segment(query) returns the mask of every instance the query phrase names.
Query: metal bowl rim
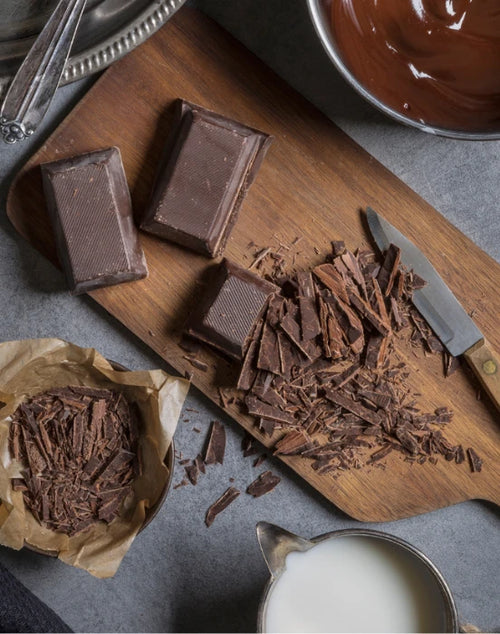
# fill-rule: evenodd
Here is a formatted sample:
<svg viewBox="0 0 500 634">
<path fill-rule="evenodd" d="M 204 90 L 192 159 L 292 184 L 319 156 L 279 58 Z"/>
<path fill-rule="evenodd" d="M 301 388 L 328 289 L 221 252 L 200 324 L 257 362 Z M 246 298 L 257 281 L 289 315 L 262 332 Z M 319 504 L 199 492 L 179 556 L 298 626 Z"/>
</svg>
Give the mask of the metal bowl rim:
<svg viewBox="0 0 500 634">
<path fill-rule="evenodd" d="M 150 0 L 149 5 L 133 20 L 124 27 L 97 44 L 72 57 L 68 61 L 61 79 L 60 85 L 65 85 L 92 75 L 106 68 L 111 64 L 124 56 L 151 36 L 169 20 L 172 15 L 188 0 Z M 12 75 L 0 76 L 0 96 L 1 98 L 12 78 Z"/>
<path fill-rule="evenodd" d="M 500 140 L 500 131 L 486 132 L 470 132 L 439 127 L 425 124 L 405 116 L 385 104 L 366 89 L 356 78 L 343 61 L 334 41 L 329 27 L 325 26 L 325 21 L 322 14 L 322 10 L 319 5 L 321 0 L 307 0 L 309 14 L 317 35 L 328 56 L 344 79 L 366 100 L 373 106 L 386 115 L 404 125 L 412 127 L 424 132 L 457 140 L 478 141 L 489 141 Z"/>
</svg>

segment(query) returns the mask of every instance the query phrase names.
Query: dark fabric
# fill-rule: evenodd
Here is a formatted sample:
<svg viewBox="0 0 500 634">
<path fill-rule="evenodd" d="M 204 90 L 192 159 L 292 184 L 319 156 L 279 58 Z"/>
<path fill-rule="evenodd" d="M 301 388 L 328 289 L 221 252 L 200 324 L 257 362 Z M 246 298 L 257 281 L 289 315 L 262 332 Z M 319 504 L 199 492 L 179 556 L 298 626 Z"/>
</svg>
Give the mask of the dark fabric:
<svg viewBox="0 0 500 634">
<path fill-rule="evenodd" d="M 56 613 L 34 595 L 0 564 L 0 632 L 73 632 L 59 617 Z"/>
</svg>

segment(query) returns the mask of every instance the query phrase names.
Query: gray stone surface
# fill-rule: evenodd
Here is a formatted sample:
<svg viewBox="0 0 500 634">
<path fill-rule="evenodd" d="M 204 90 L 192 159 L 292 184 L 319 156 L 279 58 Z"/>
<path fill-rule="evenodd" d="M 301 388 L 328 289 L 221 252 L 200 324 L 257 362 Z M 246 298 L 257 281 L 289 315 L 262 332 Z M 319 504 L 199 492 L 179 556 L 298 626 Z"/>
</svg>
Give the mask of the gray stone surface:
<svg viewBox="0 0 500 634">
<path fill-rule="evenodd" d="M 251 458 L 243 458 L 240 448 L 242 431 L 193 388 L 176 435 L 177 449 L 189 458 L 197 455 L 211 420 L 220 419 L 227 425 L 229 447 L 224 465 L 212 468 L 197 486 L 172 490 L 156 520 L 138 537 L 114 579 L 102 581 L 43 556 L 0 548 L 0 561 L 77 631 L 254 631 L 258 600 L 268 574 L 256 542 L 254 528 L 259 519 L 274 522 L 305 536 L 358 525 L 275 460 L 267 464 L 284 479 L 272 494 L 254 501 L 244 494 L 207 530 L 203 522 L 205 510 L 235 478 L 235 485 L 243 490 L 256 474 Z M 197 0 L 196 4 L 223 24 L 335 120 L 349 134 L 500 262 L 499 179 L 499 143 L 466 143 L 431 137 L 393 124 L 361 101 L 332 70 L 314 35 L 302 0 Z M 16 147 L 0 146 L 0 340 L 56 336 L 99 349 L 103 354 L 135 369 L 167 366 L 163 361 L 88 298 L 73 298 L 66 292 L 61 274 L 14 234 L 5 216 L 5 198 L 10 178 L 90 85 L 88 81 L 61 89 L 44 127 L 32 141 Z M 453 591 L 461 618 L 487 631 L 500 631 L 499 576 L 499 508 L 487 503 L 469 502 L 402 521 L 369 526 L 399 535 L 424 551 L 438 565 Z M 176 466 L 174 484 L 182 478 L 182 467 Z"/>
</svg>

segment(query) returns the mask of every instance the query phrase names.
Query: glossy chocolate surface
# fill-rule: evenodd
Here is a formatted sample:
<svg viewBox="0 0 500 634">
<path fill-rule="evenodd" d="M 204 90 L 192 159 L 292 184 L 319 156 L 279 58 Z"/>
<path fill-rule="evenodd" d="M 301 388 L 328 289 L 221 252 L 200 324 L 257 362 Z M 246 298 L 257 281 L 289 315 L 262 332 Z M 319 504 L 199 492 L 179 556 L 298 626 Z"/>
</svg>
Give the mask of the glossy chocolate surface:
<svg viewBox="0 0 500 634">
<path fill-rule="evenodd" d="M 131 199 L 118 148 L 113 147 L 50 163 L 41 165 L 44 189 L 49 214 L 55 234 L 58 254 L 72 292 L 78 294 L 102 287 L 147 277 L 147 266 L 133 221 Z"/>
<path fill-rule="evenodd" d="M 404 115 L 423 124 L 454 130 L 460 130 L 478 133 L 500 131 L 500 0 L 323 0 L 332 28 L 333 35 L 344 63 L 363 86 L 383 103 Z"/>
<path fill-rule="evenodd" d="M 167 145 L 164 165 L 160 168 L 151 202 L 141 223 L 141 228 L 149 232 L 209 256 L 214 257 L 221 254 L 236 220 L 240 205 L 256 174 L 270 142 L 269 136 L 240 123 L 185 101 L 179 99 L 173 131 Z"/>
</svg>

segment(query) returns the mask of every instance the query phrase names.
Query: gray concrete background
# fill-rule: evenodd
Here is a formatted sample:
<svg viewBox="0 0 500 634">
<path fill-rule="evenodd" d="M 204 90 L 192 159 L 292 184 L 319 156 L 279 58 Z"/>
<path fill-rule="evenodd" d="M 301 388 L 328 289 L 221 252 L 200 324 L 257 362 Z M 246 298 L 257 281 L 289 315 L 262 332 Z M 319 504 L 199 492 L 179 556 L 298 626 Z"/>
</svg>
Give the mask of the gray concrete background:
<svg viewBox="0 0 500 634">
<path fill-rule="evenodd" d="M 172 491 L 156 520 L 139 536 L 113 579 L 102 581 L 54 560 L 25 551 L 16 552 L 0 547 L 0 561 L 78 631 L 119 632 L 142 631 L 253 631 L 260 592 L 268 576 L 257 546 L 254 527 L 259 519 L 274 522 L 305 536 L 361 525 L 343 514 L 277 461 L 270 460 L 265 464 L 283 478 L 277 490 L 255 501 L 244 494 L 207 530 L 203 521 L 206 508 L 228 487 L 231 476 L 242 491 L 256 475 L 251 458 L 243 458 L 240 447 L 242 431 L 193 388 L 189 395 L 176 437 L 177 448 L 188 458 L 197 455 L 211 420 L 220 419 L 227 425 L 228 449 L 224 466 L 211 469 L 196 487 L 184 487 Z M 500 262 L 499 176 L 499 143 L 466 143 L 437 138 L 398 126 L 371 109 L 336 75 L 315 38 L 302 0 L 200 0 L 192 3 L 213 16 L 341 126 L 355 140 L 414 189 L 488 253 Z M 64 289 L 63 276 L 16 235 L 5 217 L 5 197 L 11 177 L 93 82 L 87 80 L 60 90 L 45 125 L 33 139 L 21 146 L 0 148 L 0 315 L 0 340 L 55 336 L 94 348 L 133 369 L 167 367 L 163 361 L 88 298 L 72 298 Z M 369 526 L 401 536 L 422 550 L 435 562 L 452 588 L 462 620 L 472 622 L 484 631 L 500 631 L 499 568 L 499 508 L 483 502 L 469 502 L 406 520 Z M 174 483 L 182 479 L 182 467 L 175 466 Z"/>
</svg>

